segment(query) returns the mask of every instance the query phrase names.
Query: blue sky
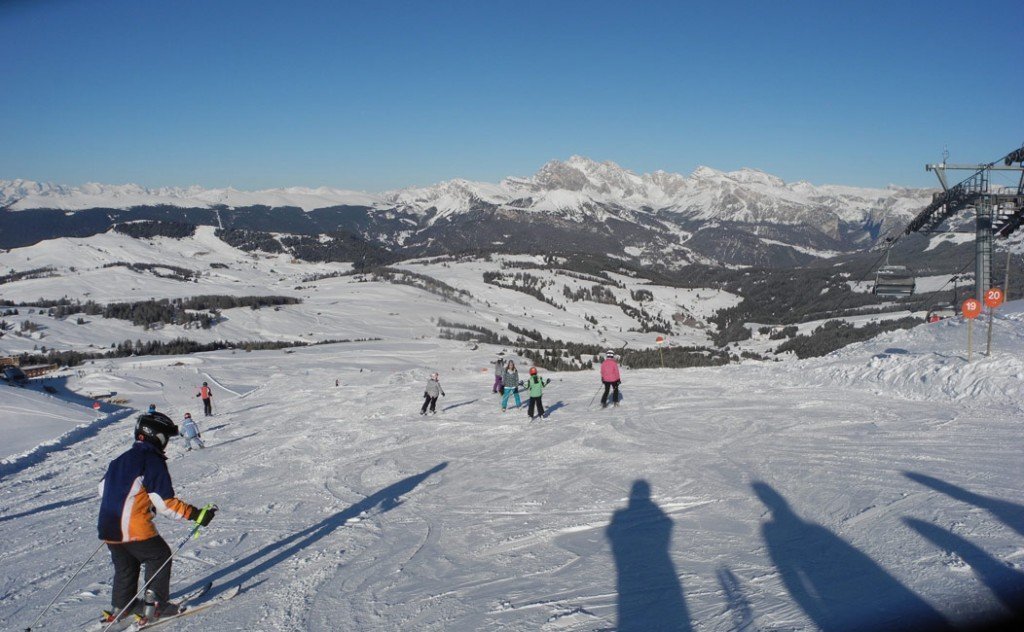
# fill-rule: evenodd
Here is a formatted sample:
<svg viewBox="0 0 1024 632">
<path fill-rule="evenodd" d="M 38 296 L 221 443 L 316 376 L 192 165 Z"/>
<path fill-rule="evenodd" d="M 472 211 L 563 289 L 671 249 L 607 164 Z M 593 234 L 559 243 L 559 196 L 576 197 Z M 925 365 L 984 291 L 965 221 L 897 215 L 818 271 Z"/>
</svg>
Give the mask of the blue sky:
<svg viewBox="0 0 1024 632">
<path fill-rule="evenodd" d="M 792 180 L 867 186 L 935 184 L 922 164 L 939 161 L 946 145 L 952 162 L 992 161 L 1024 142 L 1024 59 L 1024 2 L 871 1 L 851 2 L 559 2 L 555 1 L 383 2 L 188 0 L 6 0 L 0 4 L 4 94 L 0 100 L 0 179 L 24 178 L 70 184 L 96 182 L 255 188 L 323 185 L 374 191 L 459 178 L 494 182 L 507 175 L 531 175 L 546 161 L 580 154 L 642 172 L 661 170 L 688 173 L 701 164 L 725 170 L 749 166 Z"/>
</svg>

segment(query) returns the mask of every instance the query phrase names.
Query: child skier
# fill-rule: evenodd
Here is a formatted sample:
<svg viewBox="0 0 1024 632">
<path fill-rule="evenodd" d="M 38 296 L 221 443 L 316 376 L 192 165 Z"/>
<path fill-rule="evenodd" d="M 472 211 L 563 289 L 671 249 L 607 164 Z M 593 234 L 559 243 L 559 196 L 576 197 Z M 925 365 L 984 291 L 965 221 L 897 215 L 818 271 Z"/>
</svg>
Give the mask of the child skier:
<svg viewBox="0 0 1024 632">
<path fill-rule="evenodd" d="M 200 390 L 196 396 L 201 398 L 204 406 L 204 416 L 212 416 L 212 391 L 209 387 L 207 382 L 204 381 Z"/>
<path fill-rule="evenodd" d="M 178 434 L 178 429 L 166 415 L 158 412 L 140 415 L 135 426 L 133 446 L 111 462 L 100 485 L 101 502 L 98 520 L 98 537 L 107 543 L 115 569 L 112 590 L 112 611 L 104 611 L 104 622 L 112 622 L 132 614 L 142 605 L 137 596 L 151 590 L 155 600 L 155 617 L 177 613 L 177 605 L 169 601 L 172 551 L 153 525 L 153 515 L 158 512 L 168 517 L 194 521 L 205 527 L 214 517 L 217 507 L 197 508 L 175 497 L 164 451 L 170 438 Z M 137 590 L 141 566 L 145 566 L 145 591 Z"/>
<path fill-rule="evenodd" d="M 433 372 L 425 387 L 424 398 L 424 402 L 421 411 L 421 415 L 427 415 L 428 405 L 431 413 L 436 415 L 436 403 L 439 396 L 446 396 L 439 383 L 439 373 Z"/>
<path fill-rule="evenodd" d="M 621 380 L 619 369 L 615 359 L 615 355 L 613 351 L 609 350 L 606 354 L 606 358 L 601 365 L 601 377 L 604 387 L 604 391 L 601 400 L 602 407 L 607 407 L 609 394 L 609 389 L 614 389 L 612 401 L 615 406 L 618 406 L 619 398 L 619 387 Z"/>
<path fill-rule="evenodd" d="M 521 400 L 519 394 L 518 388 L 521 384 L 519 379 L 518 372 L 513 361 L 509 359 L 502 376 L 502 382 L 504 391 L 501 404 L 501 410 L 504 412 L 507 408 L 508 400 L 510 396 L 514 396 L 515 403 L 517 408 L 521 406 Z"/>
<path fill-rule="evenodd" d="M 205 448 L 204 442 L 202 441 L 197 422 L 194 421 L 189 412 L 186 412 L 182 423 L 182 435 L 185 439 L 185 444 L 187 451 L 192 451 L 191 442 L 194 440 L 198 445 L 200 449 Z"/>
<path fill-rule="evenodd" d="M 528 407 L 528 414 L 531 420 L 535 419 L 534 411 L 536 406 L 536 417 L 543 417 L 545 412 L 542 402 L 542 393 L 545 386 L 550 383 L 550 379 L 546 380 L 542 380 L 538 374 L 538 369 L 532 366 L 529 371 L 530 376 L 527 381 L 527 385 L 530 397 Z"/>
</svg>

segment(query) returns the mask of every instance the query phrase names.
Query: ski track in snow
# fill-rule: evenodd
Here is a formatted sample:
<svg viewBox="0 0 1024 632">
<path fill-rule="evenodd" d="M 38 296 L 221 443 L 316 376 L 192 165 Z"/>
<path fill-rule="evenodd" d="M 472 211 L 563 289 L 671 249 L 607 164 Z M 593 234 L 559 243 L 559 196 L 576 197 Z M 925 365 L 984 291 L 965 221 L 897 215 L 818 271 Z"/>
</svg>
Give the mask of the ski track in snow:
<svg viewBox="0 0 1024 632">
<path fill-rule="evenodd" d="M 974 365 L 921 352 L 885 353 L 884 349 L 935 335 L 936 328 L 891 334 L 889 339 L 809 362 L 670 371 L 625 371 L 621 407 L 587 407 L 597 382 L 595 373 L 557 374 L 544 399 L 564 402 L 555 415 L 531 424 L 523 407 L 502 414 L 483 367 L 496 349 L 472 353 L 456 342 L 394 341 L 245 354 L 201 353 L 202 365 L 152 365 L 129 358 L 78 379 L 85 385 L 122 378 L 162 396 L 171 417 L 200 410 L 193 393 L 200 375 L 223 390 L 212 419 L 197 415 L 208 448 L 185 453 L 179 441 L 167 450 L 177 493 L 192 504 L 219 503 L 218 519 L 175 561 L 174 586 L 181 591 L 212 578 L 215 595 L 241 583 L 242 595 L 180 624 L 176 629 L 315 630 L 611 630 L 617 627 L 617 605 L 643 597 L 620 591 L 610 525 L 627 508 L 633 482 L 646 480 L 658 511 L 635 517 L 631 528 L 642 534 L 671 520 L 671 546 L 663 560 L 641 546 L 640 553 L 674 568 L 687 618 L 701 629 L 812 629 L 820 625 L 788 591 L 785 562 L 800 562 L 808 576 L 837 577 L 852 558 L 797 560 L 793 547 L 770 534 L 833 536 L 867 557 L 860 586 L 894 580 L 952 621 L 965 621 L 985 610 L 1000 611 L 999 590 L 971 570 L 991 557 L 1009 574 L 1024 574 L 1024 505 L 1019 408 L 1011 395 L 1021 355 L 980 360 Z M 0 628 L 27 626 L 95 546 L 95 488 L 108 462 L 129 446 L 131 418 L 115 418 L 0 474 Z M 109 599 L 111 565 L 102 551 L 55 604 L 50 620 L 85 624 Z M 438 366 L 448 395 L 438 404 L 465 403 L 433 416 L 419 416 L 424 378 Z M 754 493 L 753 483 L 763 482 L 790 506 L 792 517 Z M 173 546 L 188 530 L 188 525 L 158 518 L 159 529 Z"/>
</svg>

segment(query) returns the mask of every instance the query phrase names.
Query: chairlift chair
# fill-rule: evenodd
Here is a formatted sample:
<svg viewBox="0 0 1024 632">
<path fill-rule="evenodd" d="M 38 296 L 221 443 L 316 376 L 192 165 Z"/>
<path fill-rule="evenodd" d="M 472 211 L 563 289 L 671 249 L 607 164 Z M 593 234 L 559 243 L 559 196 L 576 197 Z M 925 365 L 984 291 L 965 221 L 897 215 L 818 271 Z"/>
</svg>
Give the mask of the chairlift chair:
<svg viewBox="0 0 1024 632">
<path fill-rule="evenodd" d="M 878 269 L 873 290 L 874 295 L 888 297 L 905 297 L 913 295 L 916 287 L 916 282 L 912 273 L 906 266 L 884 265 Z"/>
</svg>

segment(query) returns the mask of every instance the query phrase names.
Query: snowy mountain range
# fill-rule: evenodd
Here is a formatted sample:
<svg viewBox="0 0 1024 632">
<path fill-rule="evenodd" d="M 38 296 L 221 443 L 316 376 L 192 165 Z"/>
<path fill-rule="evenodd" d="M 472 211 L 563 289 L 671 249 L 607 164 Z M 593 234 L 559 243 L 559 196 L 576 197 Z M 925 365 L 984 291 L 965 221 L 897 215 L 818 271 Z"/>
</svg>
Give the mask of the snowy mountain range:
<svg viewBox="0 0 1024 632">
<path fill-rule="evenodd" d="M 142 219 L 175 219 L 166 207 L 195 210 L 232 211 L 233 227 L 310 234 L 346 229 L 383 248 L 417 250 L 426 253 L 485 247 L 516 248 L 542 240 L 562 250 L 594 248 L 635 257 L 693 260 L 707 258 L 728 263 L 781 265 L 803 263 L 812 258 L 863 248 L 890 228 L 904 223 L 932 199 L 929 190 L 894 187 L 874 189 L 786 181 L 753 168 L 724 172 L 701 166 L 688 176 L 660 171 L 639 175 L 610 162 L 598 162 L 577 155 L 563 161 L 551 161 L 530 177 L 509 177 L 496 184 L 455 179 L 428 187 L 408 188 L 376 194 L 323 187 L 313 189 L 297 187 L 249 192 L 234 189 L 172 188 L 149 189 L 133 184 L 118 185 L 90 184 L 74 187 L 20 180 L 0 181 L 0 204 L 7 212 L 103 210 L 108 225 L 85 229 L 83 216 L 74 220 L 78 232 L 38 235 L 42 239 L 107 229 L 110 221 L 130 221 L 130 215 L 106 211 L 130 210 Z M 223 216 L 195 212 L 181 221 L 225 225 Z M 246 209 L 260 209 L 259 222 L 244 218 Z M 137 211 L 148 208 L 165 208 L 158 218 Z M 2 247 L 26 244 L 0 239 Z M 7 226 L 0 220 L 0 238 Z"/>
</svg>

